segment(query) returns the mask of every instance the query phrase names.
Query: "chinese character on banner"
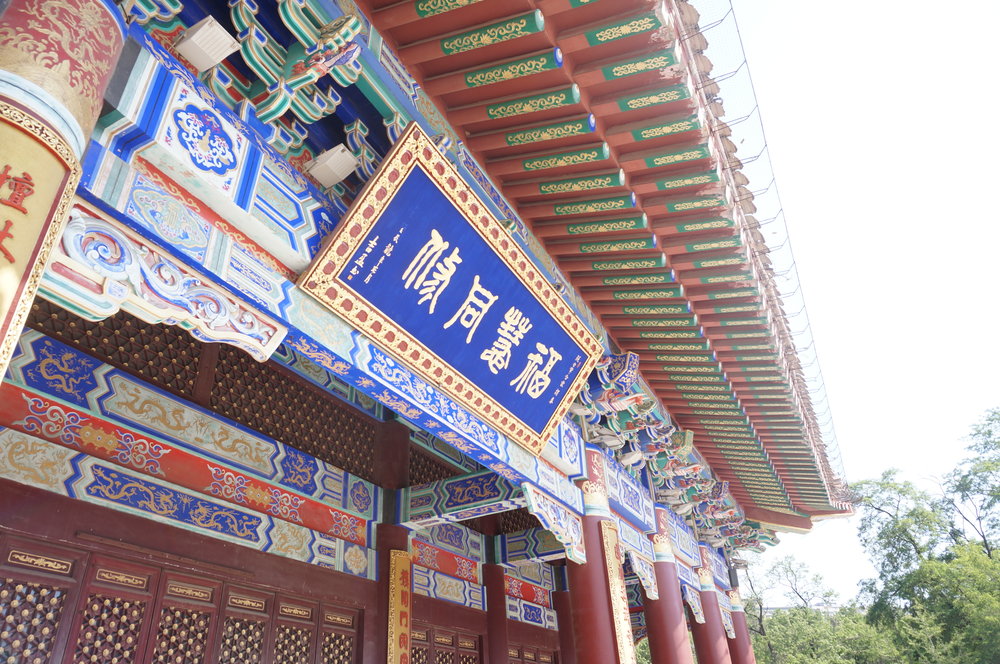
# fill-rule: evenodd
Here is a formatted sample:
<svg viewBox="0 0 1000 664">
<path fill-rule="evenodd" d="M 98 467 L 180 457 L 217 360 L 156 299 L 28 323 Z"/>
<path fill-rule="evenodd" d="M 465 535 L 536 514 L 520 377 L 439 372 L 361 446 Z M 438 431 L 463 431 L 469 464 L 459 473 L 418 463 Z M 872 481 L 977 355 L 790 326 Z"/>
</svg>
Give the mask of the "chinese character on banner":
<svg viewBox="0 0 1000 664">
<path fill-rule="evenodd" d="M 531 321 L 517 308 L 511 307 L 506 313 L 497 330 L 498 338 L 494 340 L 491 347 L 483 351 L 480 358 L 487 362 L 487 366 L 493 374 L 497 374 L 500 370 L 505 369 L 509 366 L 512 347 L 517 346 L 532 327 Z"/>
<path fill-rule="evenodd" d="M 453 317 L 442 326 L 446 329 L 453 325 L 456 321 L 469 330 L 465 343 L 469 343 L 478 326 L 488 311 L 498 298 L 480 284 L 480 276 L 475 274 L 472 286 L 464 302 L 458 309 Z"/>
<path fill-rule="evenodd" d="M 21 176 L 10 175 L 10 165 L 5 165 L 0 172 L 0 204 L 16 209 L 23 214 L 27 214 L 27 210 L 24 206 L 25 199 L 34 193 L 34 183 L 30 174 L 22 172 Z M 13 221 L 9 219 L 3 221 L 3 226 L 0 230 L 0 252 L 7 261 L 12 264 L 16 262 L 15 255 L 4 245 L 7 239 L 13 240 Z M 9 194 L 3 190 L 5 187 L 10 190 Z"/>
<path fill-rule="evenodd" d="M 23 204 L 26 198 L 34 193 L 34 183 L 29 173 L 22 172 L 21 176 L 14 176 L 10 174 L 10 166 L 6 164 L 1 172 L 0 170 L 0 191 L 6 185 L 11 191 L 6 197 L 0 196 L 0 204 L 7 205 L 26 215 L 27 211 Z"/>
<path fill-rule="evenodd" d="M 13 239 L 13 236 L 11 232 L 12 221 L 8 219 L 5 222 L 3 227 L 0 231 L 0 252 L 11 264 L 15 263 L 15 259 L 12 253 L 4 246 L 4 242 L 8 239 Z"/>
<path fill-rule="evenodd" d="M 434 313 L 438 298 L 449 283 L 456 270 L 458 264 L 462 262 L 458 247 L 454 248 L 450 255 L 441 258 L 450 245 L 437 230 L 431 229 L 431 238 L 420 250 L 403 273 L 404 288 L 417 290 L 421 296 L 417 304 L 422 304 L 430 299 L 429 313 Z"/>
<path fill-rule="evenodd" d="M 527 393 L 531 398 L 536 399 L 543 394 L 551 382 L 550 373 L 554 365 L 563 358 L 554 348 L 548 347 L 541 343 L 535 343 L 537 353 L 529 353 L 527 364 L 520 374 L 508 384 L 514 387 L 516 392 L 522 394 Z M 541 362 L 548 356 L 543 368 Z"/>
</svg>

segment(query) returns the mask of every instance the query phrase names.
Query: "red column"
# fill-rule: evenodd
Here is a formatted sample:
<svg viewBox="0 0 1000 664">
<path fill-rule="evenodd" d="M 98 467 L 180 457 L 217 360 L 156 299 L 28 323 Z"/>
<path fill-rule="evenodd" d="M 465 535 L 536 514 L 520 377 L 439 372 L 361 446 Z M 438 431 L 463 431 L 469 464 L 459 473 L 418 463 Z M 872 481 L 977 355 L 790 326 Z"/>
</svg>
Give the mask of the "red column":
<svg viewBox="0 0 1000 664">
<path fill-rule="evenodd" d="M 698 571 L 701 587 L 700 596 L 704 614 L 705 622 L 700 624 L 695 621 L 691 623 L 697 657 L 699 664 L 733 664 L 730 655 L 727 636 L 722 622 L 721 611 L 718 601 L 714 579 L 707 547 L 701 546 L 702 567 Z"/>
<path fill-rule="evenodd" d="M 753 650 L 742 602 L 737 588 L 728 592 L 732 608 L 732 616 L 735 638 L 729 640 L 730 653 L 733 664 L 756 664 L 756 659 Z"/>
<path fill-rule="evenodd" d="M 389 494 L 407 485 L 409 478 L 409 429 L 397 421 L 384 422 L 376 433 L 379 459 L 377 483 L 385 490 L 383 505 L 383 522 L 377 525 L 378 602 L 375 611 L 366 611 L 366 618 L 365 631 L 366 635 L 365 654 L 373 653 L 372 661 L 387 662 L 388 623 L 390 596 L 390 552 L 394 550 L 408 551 L 409 531 L 404 527 L 391 523 L 392 515 L 391 507 L 394 503 Z"/>
<path fill-rule="evenodd" d="M 575 638 L 573 626 L 571 602 L 570 594 L 566 591 L 552 592 L 553 605 L 557 615 L 559 643 L 559 664 L 577 664 Z"/>
<path fill-rule="evenodd" d="M 586 564 L 567 563 L 573 627 L 576 646 L 577 664 L 613 664 L 618 661 L 610 599 L 610 591 L 604 557 L 600 523 L 602 519 L 596 516 L 583 516 L 583 535 L 587 560 Z"/>
<path fill-rule="evenodd" d="M 689 641 L 687 623 L 684 611 L 684 605 L 675 564 L 671 562 L 657 560 L 655 564 L 656 577 L 659 596 L 656 600 L 644 599 L 644 610 L 652 664 L 694 664 Z"/>
<path fill-rule="evenodd" d="M 487 564 L 482 567 L 486 598 L 488 633 L 487 637 L 488 647 L 488 657 L 487 661 L 491 664 L 507 664 L 509 660 L 508 648 L 509 644 L 509 635 L 506 605 L 505 578 L 504 568 L 496 564 Z"/>
<path fill-rule="evenodd" d="M 656 601 L 644 597 L 644 611 L 651 657 L 653 664 L 694 664 L 688 636 L 688 629 L 672 545 L 670 517 L 666 508 L 656 506 L 657 532 L 652 538 L 655 560 L 654 565 L 659 597 Z"/>
<path fill-rule="evenodd" d="M 122 11 L 113 0 L 5 0 L 0 3 L 0 147 L 0 168 L 4 169 L 0 191 L 0 376 L 2 380 L 39 286 L 50 251 L 59 238 L 82 172 L 80 158 L 102 109 L 103 97 L 123 47 L 126 26 Z"/>
</svg>

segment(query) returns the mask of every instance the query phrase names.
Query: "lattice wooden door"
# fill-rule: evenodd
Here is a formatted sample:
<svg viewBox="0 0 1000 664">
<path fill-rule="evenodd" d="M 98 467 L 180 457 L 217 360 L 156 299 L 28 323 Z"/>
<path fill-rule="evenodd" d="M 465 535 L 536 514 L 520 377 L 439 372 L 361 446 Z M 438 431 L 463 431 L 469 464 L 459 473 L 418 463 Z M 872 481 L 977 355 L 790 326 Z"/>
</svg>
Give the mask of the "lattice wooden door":
<svg viewBox="0 0 1000 664">
<path fill-rule="evenodd" d="M 356 630 L 360 615 L 358 611 L 206 575 L 183 573 L 170 568 L 0 533 L 0 661 L 21 664 L 295 664 L 357 664 L 360 660 Z"/>
<path fill-rule="evenodd" d="M 481 639 L 477 636 L 458 633 L 435 627 L 427 627 L 419 626 L 412 630 L 411 664 L 482 664 L 480 643 Z"/>
</svg>

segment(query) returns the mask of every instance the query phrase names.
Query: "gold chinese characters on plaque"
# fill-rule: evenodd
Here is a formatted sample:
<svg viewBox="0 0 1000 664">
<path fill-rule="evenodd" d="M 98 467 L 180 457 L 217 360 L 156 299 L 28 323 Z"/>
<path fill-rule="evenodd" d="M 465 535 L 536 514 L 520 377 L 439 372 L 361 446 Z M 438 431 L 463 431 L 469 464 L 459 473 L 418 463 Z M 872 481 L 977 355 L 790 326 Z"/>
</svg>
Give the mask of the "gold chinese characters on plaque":
<svg viewBox="0 0 1000 664">
<path fill-rule="evenodd" d="M 331 239 L 300 278 L 297 285 L 372 341 L 371 358 L 362 361 L 367 371 L 417 404 L 425 402 L 414 394 L 438 391 L 469 413 L 536 456 L 540 455 L 585 384 L 604 348 L 538 266 L 450 162 L 416 124 L 411 124 L 348 211 Z M 475 422 L 474 440 L 490 435 Z"/>
</svg>

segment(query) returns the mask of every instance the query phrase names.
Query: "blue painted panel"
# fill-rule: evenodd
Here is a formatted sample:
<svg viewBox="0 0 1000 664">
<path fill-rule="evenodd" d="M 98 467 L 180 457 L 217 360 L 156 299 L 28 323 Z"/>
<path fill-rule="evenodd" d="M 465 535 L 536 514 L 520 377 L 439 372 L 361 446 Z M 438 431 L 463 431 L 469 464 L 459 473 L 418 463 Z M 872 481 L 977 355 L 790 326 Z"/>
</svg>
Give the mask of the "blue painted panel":
<svg viewBox="0 0 1000 664">
<path fill-rule="evenodd" d="M 542 432 L 587 357 L 584 351 L 421 169 L 415 168 L 339 274 L 340 280 L 497 401 L 538 434 Z M 490 365 L 483 357 L 502 340 L 501 327 L 509 323 L 512 309 L 530 321 L 531 326 L 517 344 L 509 344 L 510 356 L 505 366 Z"/>
<path fill-rule="evenodd" d="M 191 523 L 211 531 L 254 542 L 259 541 L 258 529 L 261 523 L 261 518 L 233 508 L 223 507 L 212 502 L 177 491 L 144 479 L 140 479 L 111 468 L 95 465 L 92 470 L 95 481 L 86 487 L 87 494 L 184 523 Z"/>
</svg>

